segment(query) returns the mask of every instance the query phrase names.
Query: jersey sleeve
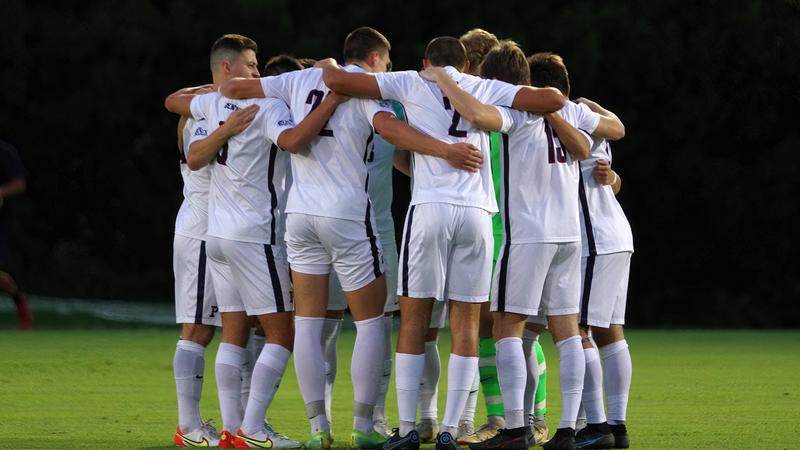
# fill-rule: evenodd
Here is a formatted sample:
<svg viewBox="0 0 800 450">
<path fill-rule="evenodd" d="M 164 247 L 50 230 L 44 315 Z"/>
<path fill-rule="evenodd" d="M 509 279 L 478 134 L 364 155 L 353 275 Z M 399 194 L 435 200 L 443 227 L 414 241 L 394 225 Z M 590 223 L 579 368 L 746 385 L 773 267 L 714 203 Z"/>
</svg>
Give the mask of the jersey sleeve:
<svg viewBox="0 0 800 450">
<path fill-rule="evenodd" d="M 591 135 L 596 129 L 599 124 L 600 118 L 600 114 L 593 111 L 587 106 L 584 104 L 578 104 L 576 109 L 576 118 L 577 128 Z"/>
<path fill-rule="evenodd" d="M 203 119 L 197 119 L 192 127 L 191 126 L 189 137 L 189 143 L 184 143 L 186 150 L 193 143 L 200 140 L 207 138 L 211 130 L 208 129 L 209 120 Z"/>
<path fill-rule="evenodd" d="M 214 92 L 209 93 L 193 97 L 193 98 L 190 104 L 190 111 L 194 119 L 198 120 L 206 118 L 210 105 L 213 100 L 218 94 Z"/>
<path fill-rule="evenodd" d="M 369 124 L 373 125 L 373 120 L 376 114 L 380 112 L 387 112 L 395 116 L 391 101 L 387 100 L 368 100 L 364 99 L 362 103 L 366 118 Z"/>
<path fill-rule="evenodd" d="M 268 139 L 277 145 L 278 138 L 282 132 L 295 127 L 289 107 L 283 101 L 277 100 L 272 100 L 261 106 L 262 108 L 266 108 L 266 112 L 262 121 L 262 125 L 264 134 Z"/>
<path fill-rule="evenodd" d="M 484 98 L 480 99 L 483 103 L 499 106 L 511 107 L 516 95 L 522 88 L 522 86 L 514 85 L 498 80 L 483 80 L 485 92 Z"/>
<path fill-rule="evenodd" d="M 401 101 L 409 95 L 419 75 L 414 71 L 402 71 L 398 72 L 376 73 L 375 76 L 383 99 Z"/>
<path fill-rule="evenodd" d="M 499 132 L 504 133 L 509 133 L 514 126 L 515 122 L 512 112 L 509 108 L 495 106 L 502 118 L 502 126 Z"/>
<path fill-rule="evenodd" d="M 292 88 L 295 77 L 298 72 L 290 72 L 275 76 L 262 77 L 260 80 L 262 90 L 265 96 L 279 99 L 285 103 L 290 103 Z"/>
</svg>

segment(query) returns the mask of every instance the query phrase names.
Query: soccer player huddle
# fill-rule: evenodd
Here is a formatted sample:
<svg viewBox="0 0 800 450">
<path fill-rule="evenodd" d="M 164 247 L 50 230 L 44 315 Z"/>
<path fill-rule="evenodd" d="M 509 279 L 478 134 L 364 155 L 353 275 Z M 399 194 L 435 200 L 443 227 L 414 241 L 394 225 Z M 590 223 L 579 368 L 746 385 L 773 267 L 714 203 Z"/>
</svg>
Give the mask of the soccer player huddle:
<svg viewBox="0 0 800 450">
<path fill-rule="evenodd" d="M 174 359 L 179 418 L 175 445 L 238 448 L 299 448 L 304 445 L 274 430 L 265 418 L 291 354 L 312 434 L 304 447 L 331 449 L 331 396 L 337 370 L 336 340 L 347 307 L 357 330 L 351 365 L 354 416 L 350 448 L 418 449 L 421 442 L 435 442 L 437 449 L 525 448 L 542 444 L 546 449 L 627 448 L 626 411 L 632 367 L 623 328 L 632 239 L 630 227 L 615 196 L 622 180 L 611 168 L 610 141 L 624 137 L 624 126 L 616 115 L 587 99 L 570 100 L 568 71 L 559 55 L 541 52 L 527 57 L 517 44 L 476 28 L 460 38 L 439 37 L 429 41 L 421 70 L 391 72 L 390 42 L 374 28 L 360 27 L 346 37 L 341 68 L 333 59 L 314 61 L 281 55 L 268 60 L 259 79 L 256 42 L 241 35 L 224 35 L 213 44 L 210 56 L 213 84 L 177 90 L 165 100 L 166 109 L 181 116 L 177 132 L 185 196 L 175 224 L 174 259 L 177 322 L 183 324 Z M 538 338 L 548 328 L 558 349 L 562 417 L 551 439 L 544 419 L 545 365 Z M 206 348 L 220 324 L 223 332 L 214 366 L 223 426 L 220 434 L 199 415 Z M 411 176 L 412 192 L 398 257 L 391 212 L 393 167 Z M 452 338 L 444 416 L 439 424 L 436 402 L 440 363 L 435 341 L 448 316 Z M 394 358 L 399 424 L 390 434 L 384 408 Z M 479 379 L 487 401 L 487 423 L 476 431 L 473 424 Z M 396 353 L 391 348 L 393 315 L 399 312 L 400 324 Z"/>
</svg>

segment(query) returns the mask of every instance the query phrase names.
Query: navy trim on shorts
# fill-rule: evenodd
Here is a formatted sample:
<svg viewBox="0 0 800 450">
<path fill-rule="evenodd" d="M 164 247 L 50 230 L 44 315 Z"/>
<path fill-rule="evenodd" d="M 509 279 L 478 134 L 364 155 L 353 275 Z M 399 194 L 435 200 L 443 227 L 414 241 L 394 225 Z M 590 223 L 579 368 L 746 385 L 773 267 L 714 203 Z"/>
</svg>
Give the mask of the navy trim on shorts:
<svg viewBox="0 0 800 450">
<path fill-rule="evenodd" d="M 503 251 L 503 255 L 500 261 L 500 267 L 498 283 L 498 312 L 505 312 L 508 264 L 510 251 L 511 234 L 509 205 L 509 134 L 502 133 L 502 160 L 503 199 L 504 203 L 503 208 L 504 215 L 505 241 Z"/>
<path fill-rule="evenodd" d="M 201 240 L 198 265 L 198 277 L 196 301 L 195 324 L 202 324 L 203 322 L 204 301 L 205 287 L 206 257 L 206 242 Z"/>
<path fill-rule="evenodd" d="M 408 264 L 409 256 L 409 246 L 412 222 L 413 222 L 413 215 L 416 205 L 412 205 L 409 210 L 406 224 L 405 237 L 403 247 L 402 289 L 402 296 L 408 297 L 408 282 L 409 262 Z"/>
<path fill-rule="evenodd" d="M 267 263 L 275 300 L 277 312 L 285 312 L 285 307 L 281 284 L 274 257 L 271 246 L 264 243 L 264 247 Z"/>
<path fill-rule="evenodd" d="M 590 215 L 588 202 L 586 194 L 582 168 L 581 167 L 581 163 L 579 160 L 579 198 L 584 220 L 584 226 L 587 238 L 587 245 L 591 256 L 597 255 L 597 249 Z"/>
<path fill-rule="evenodd" d="M 592 284 L 593 280 L 593 273 L 596 255 L 592 254 L 587 257 L 586 267 L 584 273 L 584 283 L 581 301 L 581 316 L 579 324 L 582 327 L 588 327 L 588 310 Z"/>
<path fill-rule="evenodd" d="M 271 199 L 270 218 L 271 216 L 270 224 L 271 230 L 270 245 L 276 245 L 276 228 L 275 211 L 278 205 L 277 195 L 273 179 L 275 169 L 274 164 L 279 150 L 277 146 L 273 143 L 270 149 L 269 158 L 268 181 L 268 188 L 270 193 Z"/>
<path fill-rule="evenodd" d="M 378 278 L 382 275 L 380 264 L 380 257 L 377 245 L 377 238 L 373 230 L 370 218 L 371 216 L 371 203 L 368 198 L 366 211 L 365 224 L 368 238 L 373 259 L 373 268 L 375 277 Z"/>
</svg>

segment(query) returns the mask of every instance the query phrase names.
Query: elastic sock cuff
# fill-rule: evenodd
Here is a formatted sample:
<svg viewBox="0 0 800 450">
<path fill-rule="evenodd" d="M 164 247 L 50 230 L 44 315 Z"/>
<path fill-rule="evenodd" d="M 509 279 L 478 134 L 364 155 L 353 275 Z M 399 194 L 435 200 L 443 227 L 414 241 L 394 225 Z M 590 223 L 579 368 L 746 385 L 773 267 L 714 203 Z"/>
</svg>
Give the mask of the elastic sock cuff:
<svg viewBox="0 0 800 450">
<path fill-rule="evenodd" d="M 201 355 L 204 354 L 205 347 L 200 344 L 189 340 L 181 339 L 177 342 L 176 347 L 179 349 L 194 353 Z"/>
<path fill-rule="evenodd" d="M 224 343 L 220 343 L 216 359 L 216 364 L 223 364 L 232 366 L 238 369 L 243 363 L 246 349 L 233 344 Z"/>
<path fill-rule="evenodd" d="M 576 341 L 580 344 L 581 338 L 582 340 L 581 336 L 575 335 L 577 336 L 572 336 L 568 338 L 562 340 L 556 343 L 556 346 L 559 350 L 564 346 L 571 342 Z"/>
<path fill-rule="evenodd" d="M 277 371 L 282 372 L 286 365 L 291 354 L 289 350 L 278 344 L 266 344 L 262 350 L 258 358 L 256 363 L 264 365 Z"/>
<path fill-rule="evenodd" d="M 602 358 L 605 359 L 619 352 L 628 348 L 627 340 L 623 339 L 624 340 L 617 341 L 607 345 L 599 348 L 599 351 Z"/>
</svg>

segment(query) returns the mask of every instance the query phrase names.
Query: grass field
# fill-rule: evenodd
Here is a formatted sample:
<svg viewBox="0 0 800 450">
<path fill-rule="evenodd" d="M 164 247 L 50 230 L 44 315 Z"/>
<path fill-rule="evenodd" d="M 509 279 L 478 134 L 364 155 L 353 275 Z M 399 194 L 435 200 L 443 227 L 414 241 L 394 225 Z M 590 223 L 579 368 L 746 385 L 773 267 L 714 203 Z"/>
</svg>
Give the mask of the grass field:
<svg viewBox="0 0 800 450">
<path fill-rule="evenodd" d="M 46 324 L 27 334 L 13 330 L 10 316 L 5 312 L 0 322 L 0 352 L 3 369 L 0 375 L 0 448 L 168 448 L 176 422 L 175 397 L 171 363 L 177 334 L 174 328 L 121 326 L 77 316 L 68 327 L 47 329 Z M 635 368 L 629 410 L 632 449 L 733 449 L 737 448 L 800 449 L 800 331 L 718 331 L 684 330 L 654 331 L 632 330 L 627 333 Z M 298 440 L 306 440 L 309 433 L 293 368 L 291 364 L 268 415 L 278 430 Z M 348 366 L 354 339 L 353 330 L 345 330 L 339 342 L 340 368 L 334 403 L 334 435 L 342 444 L 350 434 L 352 391 Z M 552 430 L 557 424 L 559 409 L 556 354 L 553 345 L 544 338 L 549 370 L 548 401 L 548 422 Z M 206 379 L 202 412 L 221 426 L 212 369 L 217 339 L 207 356 Z M 446 333 L 440 340 L 443 359 L 442 380 L 446 380 L 446 358 L 450 343 Z M 396 403 L 392 384 L 387 408 L 391 423 L 396 423 Z M 37 315 L 38 324 L 54 321 L 55 317 Z M 478 422 L 485 418 L 482 398 L 476 417 Z M 440 417 L 444 410 L 444 395 L 440 394 Z"/>
</svg>

